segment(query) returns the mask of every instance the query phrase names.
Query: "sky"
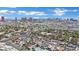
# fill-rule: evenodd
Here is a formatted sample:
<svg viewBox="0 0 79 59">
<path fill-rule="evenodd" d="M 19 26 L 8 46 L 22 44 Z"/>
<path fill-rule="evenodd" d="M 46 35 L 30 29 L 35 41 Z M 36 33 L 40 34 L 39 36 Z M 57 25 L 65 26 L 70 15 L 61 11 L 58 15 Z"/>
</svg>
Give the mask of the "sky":
<svg viewBox="0 0 79 59">
<path fill-rule="evenodd" d="M 3 16 L 7 18 L 13 18 L 18 17 L 16 18 L 27 17 L 40 18 L 58 18 L 56 17 L 61 18 L 79 18 L 79 7 L 0 7 L 0 16 Z"/>
</svg>

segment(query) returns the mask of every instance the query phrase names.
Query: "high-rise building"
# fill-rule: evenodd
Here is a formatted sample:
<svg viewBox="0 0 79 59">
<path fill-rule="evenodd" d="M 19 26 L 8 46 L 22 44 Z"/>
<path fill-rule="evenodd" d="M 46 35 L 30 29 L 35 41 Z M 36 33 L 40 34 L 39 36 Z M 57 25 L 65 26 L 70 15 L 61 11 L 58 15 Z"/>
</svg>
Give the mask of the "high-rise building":
<svg viewBox="0 0 79 59">
<path fill-rule="evenodd" d="M 5 20 L 4 16 L 1 16 L 0 18 L 0 22 L 4 22 Z"/>
</svg>

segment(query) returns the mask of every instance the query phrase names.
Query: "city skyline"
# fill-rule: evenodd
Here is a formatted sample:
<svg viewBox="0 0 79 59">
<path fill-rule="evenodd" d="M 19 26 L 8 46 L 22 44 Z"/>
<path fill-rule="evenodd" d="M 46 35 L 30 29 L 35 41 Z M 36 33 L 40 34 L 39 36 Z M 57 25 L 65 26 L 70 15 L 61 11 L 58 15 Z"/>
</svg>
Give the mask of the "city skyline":
<svg viewBox="0 0 79 59">
<path fill-rule="evenodd" d="M 79 18 L 79 8 L 77 7 L 0 7 L 0 16 L 3 16 L 7 18 L 11 18 L 18 17 L 16 18 L 26 17 L 39 18 L 58 18 L 56 17 L 61 18 Z"/>
</svg>

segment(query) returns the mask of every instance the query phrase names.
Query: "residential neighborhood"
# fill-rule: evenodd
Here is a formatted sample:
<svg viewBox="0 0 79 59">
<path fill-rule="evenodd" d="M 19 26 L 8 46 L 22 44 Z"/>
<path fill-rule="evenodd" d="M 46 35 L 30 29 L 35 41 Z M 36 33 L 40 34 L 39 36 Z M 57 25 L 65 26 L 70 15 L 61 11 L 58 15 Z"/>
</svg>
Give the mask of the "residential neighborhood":
<svg viewBox="0 0 79 59">
<path fill-rule="evenodd" d="M 79 8 L 74 7 L 72 8 L 65 7 L 61 8 L 60 6 L 60 8 L 54 7 L 41 7 L 35 8 L 29 7 L 25 7 L 9 8 L 5 7 L 0 9 L 0 51 L 79 51 L 79 18 L 78 16 L 79 12 L 78 14 L 79 9 L 78 11 Z"/>
</svg>

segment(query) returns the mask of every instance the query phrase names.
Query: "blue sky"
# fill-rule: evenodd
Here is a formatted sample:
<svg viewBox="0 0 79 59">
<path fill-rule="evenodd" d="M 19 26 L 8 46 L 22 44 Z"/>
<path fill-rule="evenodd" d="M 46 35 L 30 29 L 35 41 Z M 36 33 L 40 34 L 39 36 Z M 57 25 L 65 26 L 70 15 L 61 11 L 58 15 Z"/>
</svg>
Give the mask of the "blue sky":
<svg viewBox="0 0 79 59">
<path fill-rule="evenodd" d="M 0 7 L 0 16 L 3 16 L 7 18 L 13 18 L 18 17 L 16 18 L 27 17 L 40 18 L 58 18 L 56 17 L 63 18 L 79 18 L 79 7 Z"/>
</svg>

